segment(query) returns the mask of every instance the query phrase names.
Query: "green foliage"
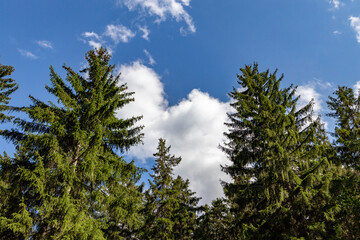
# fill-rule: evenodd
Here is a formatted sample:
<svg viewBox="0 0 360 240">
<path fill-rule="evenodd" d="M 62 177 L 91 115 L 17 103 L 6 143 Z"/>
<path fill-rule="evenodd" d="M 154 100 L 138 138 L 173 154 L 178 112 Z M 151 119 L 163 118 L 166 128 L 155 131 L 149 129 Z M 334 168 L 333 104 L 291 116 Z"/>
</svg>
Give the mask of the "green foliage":
<svg viewBox="0 0 360 240">
<path fill-rule="evenodd" d="M 360 147 L 359 149 L 360 141 L 360 98 L 355 96 L 353 89 L 346 87 L 339 87 L 337 91 L 334 93 L 336 97 L 329 97 L 328 105 L 332 113 L 328 114 L 328 116 L 335 118 L 337 127 L 336 125 L 334 136 L 336 141 L 335 148 L 339 158 L 338 161 L 339 164 L 353 168 L 359 170 L 360 168 Z"/>
<path fill-rule="evenodd" d="M 194 239 L 209 240 L 236 239 L 236 237 L 232 231 L 232 224 L 234 220 L 229 207 L 228 203 L 223 199 L 217 199 L 213 201 L 211 206 L 205 205 L 203 208 L 203 214 L 198 217 L 198 227 L 196 230 Z"/>
<path fill-rule="evenodd" d="M 334 93 L 335 97 L 329 96 L 328 106 L 332 111 L 328 116 L 335 118 L 336 126 L 333 136 L 335 140 L 334 147 L 336 153 L 333 157 L 333 161 L 337 163 L 339 171 L 331 186 L 333 208 L 337 210 L 335 216 L 336 222 L 331 226 L 335 235 L 342 239 L 356 239 L 360 234 L 360 182 L 360 97 L 355 95 L 354 90 L 350 88 L 342 86 L 337 89 Z"/>
<path fill-rule="evenodd" d="M 140 117 L 125 119 L 118 118 L 115 111 L 132 101 L 132 93 L 126 92 L 126 85 L 119 85 L 119 75 L 113 76 L 115 66 L 109 65 L 110 55 L 103 49 L 95 51 L 89 51 L 86 55 L 88 66 L 80 74 L 73 71 L 70 67 L 64 66 L 67 76 L 65 81 L 50 67 L 51 86 L 46 86 L 47 91 L 57 98 L 59 104 L 45 103 L 31 96 L 32 106 L 18 109 L 27 113 L 30 120 L 14 119 L 17 129 L 5 130 L 1 134 L 7 139 L 13 141 L 17 148 L 15 157 L 2 156 L 0 164 L 1 189 L 0 193 L 1 207 L 1 222 L 0 235 L 2 239 L 24 238 L 37 239 L 119 239 L 132 236 L 136 230 L 141 227 L 142 219 L 139 213 L 142 206 L 142 196 L 140 187 L 136 183 L 140 177 L 142 170 L 127 162 L 119 154 L 142 140 L 141 127 L 133 127 Z"/>
<path fill-rule="evenodd" d="M 232 177 L 232 182 L 226 183 L 224 189 L 230 203 L 235 219 L 233 226 L 238 238 L 245 239 L 287 239 L 291 237 L 304 237 L 310 239 L 318 239 L 325 231 L 324 227 L 326 209 L 323 209 L 328 197 L 328 183 L 331 178 L 331 172 L 327 172 L 329 164 L 324 154 L 329 146 L 319 120 L 312 120 L 312 102 L 297 110 L 297 102 L 299 98 L 295 96 L 296 88 L 291 87 L 280 89 L 280 83 L 283 77 L 276 78 L 276 70 L 272 75 L 268 71 L 259 73 L 257 64 L 241 69 L 242 75 L 238 75 L 239 89 L 235 87 L 229 95 L 232 101 L 233 112 L 228 114 L 230 122 L 226 123 L 230 131 L 224 134 L 228 140 L 222 148 L 230 160 L 232 164 L 227 166 L 223 166 L 223 170 Z"/>
<path fill-rule="evenodd" d="M 154 154 L 156 163 L 152 169 L 154 173 L 151 175 L 153 181 L 149 180 L 150 186 L 149 190 L 146 191 L 145 196 L 146 201 L 145 208 L 145 222 L 142 239 L 193 239 L 194 228 L 195 230 L 197 205 L 199 198 L 192 196 L 196 194 L 189 189 L 189 180 L 184 180 L 179 176 L 174 179 L 173 176 L 173 168 L 179 164 L 182 159 L 169 154 L 170 150 L 170 147 L 166 147 L 166 141 L 160 138 L 158 148 L 158 152 Z"/>
<path fill-rule="evenodd" d="M 4 112 L 5 111 L 9 110 L 9 106 L 7 105 L 11 99 L 10 96 L 12 93 L 18 89 L 18 85 L 15 83 L 13 79 L 9 78 L 9 76 L 13 73 L 14 69 L 12 66 L 7 66 L 0 64 L 0 123 L 9 122 L 12 118 L 12 117 L 5 115 Z"/>
<path fill-rule="evenodd" d="M 14 71 L 13 67 L 0 65 L 0 123 L 13 123 L 14 129 L 0 130 L 0 135 L 16 145 L 15 156 L 0 155 L 0 239 L 229 239 L 357 239 L 360 233 L 360 98 L 351 88 L 341 87 L 329 98 L 328 105 L 332 112 L 328 115 L 336 120 L 333 145 L 329 143 L 319 117 L 313 120 L 312 102 L 299 108 L 296 87 L 279 88 L 283 77 L 277 78 L 276 72 L 259 72 L 257 64 L 243 68 L 238 76 L 238 85 L 230 92 L 232 112 L 228 113 L 229 122 L 225 123 L 229 130 L 224 134 L 227 139 L 221 148 L 230 160 L 230 164 L 222 167 L 223 171 L 231 176 L 231 182 L 223 184 L 226 198 L 214 200 L 211 206 L 198 206 L 199 200 L 189 188 L 189 181 L 173 174 L 174 169 L 182 159 L 171 154 L 164 139 L 160 138 L 148 190 L 144 191 L 138 182 L 144 170 L 124 160 L 123 153 L 142 141 L 142 127 L 134 126 L 142 117 L 122 118 L 116 111 L 134 100 L 126 85 L 119 85 L 119 75 L 114 75 L 115 66 L 109 64 L 111 56 L 102 48 L 85 54 L 88 66 L 77 74 L 69 67 L 63 66 L 67 74 L 65 81 L 50 67 L 50 86 L 45 86 L 49 93 L 56 97 L 57 103 L 45 102 L 30 96 L 32 103 L 29 107 L 9 107 L 10 95 L 19 88 L 10 76 Z M 9 112 L 24 112 L 29 116 L 25 119 L 9 116 Z"/>
</svg>

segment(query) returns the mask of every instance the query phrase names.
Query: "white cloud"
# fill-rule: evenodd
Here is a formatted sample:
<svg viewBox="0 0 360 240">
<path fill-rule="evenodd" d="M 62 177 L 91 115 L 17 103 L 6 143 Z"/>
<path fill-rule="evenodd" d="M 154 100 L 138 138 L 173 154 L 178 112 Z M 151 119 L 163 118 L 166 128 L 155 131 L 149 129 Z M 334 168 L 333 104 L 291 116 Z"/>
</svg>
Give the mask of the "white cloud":
<svg viewBox="0 0 360 240">
<path fill-rule="evenodd" d="M 148 26 L 139 26 L 139 30 L 143 32 L 141 33 L 143 33 L 141 37 L 146 40 L 149 41 L 149 37 L 150 31 L 147 27 Z"/>
<path fill-rule="evenodd" d="M 333 84 L 329 82 L 324 81 L 318 78 L 314 77 L 313 79 L 315 84 L 310 85 L 312 84 L 309 85 L 311 86 L 315 86 L 315 85 L 321 88 L 322 89 L 328 89 L 333 87 Z"/>
<path fill-rule="evenodd" d="M 86 32 L 82 34 L 84 37 L 89 38 L 101 39 L 101 38 L 97 33 L 93 32 Z"/>
<path fill-rule="evenodd" d="M 358 17 L 350 16 L 352 17 L 349 17 L 350 22 L 350 26 L 353 28 L 356 33 L 357 42 L 360 43 L 360 18 Z"/>
<path fill-rule="evenodd" d="M 342 3 L 338 0 L 330 0 L 329 3 L 334 7 L 332 8 L 339 9 L 340 6 L 344 4 Z"/>
<path fill-rule="evenodd" d="M 354 92 L 356 97 L 358 97 L 360 89 L 360 81 L 356 82 L 357 83 L 353 86 Z"/>
<path fill-rule="evenodd" d="M 340 31 L 336 30 L 332 32 L 334 33 L 332 34 L 337 35 L 341 35 L 342 33 Z"/>
<path fill-rule="evenodd" d="M 113 25 L 111 24 L 106 26 L 106 30 L 104 34 L 104 35 L 109 37 L 113 40 L 115 44 L 119 44 L 117 43 L 122 42 L 126 43 L 132 38 L 136 35 L 136 34 L 126 27 L 120 24 L 118 25 Z"/>
<path fill-rule="evenodd" d="M 299 102 L 298 101 L 299 108 L 303 107 L 308 104 L 311 100 L 314 100 L 313 110 L 315 115 L 321 114 L 320 113 L 322 109 L 322 103 L 321 94 L 318 93 L 315 88 L 316 87 L 311 84 L 307 84 L 307 85 L 298 86 L 296 93 L 301 96 L 300 97 Z"/>
<path fill-rule="evenodd" d="M 127 43 L 128 41 L 136 35 L 135 33 L 126 27 L 120 24 L 116 25 L 111 24 L 106 26 L 106 29 L 104 33 L 100 35 L 94 32 L 85 32 L 81 35 L 87 40 L 81 39 L 84 43 L 88 43 L 91 47 L 98 49 L 102 46 L 106 48 L 107 48 L 110 53 L 112 52 L 112 48 L 121 42 Z M 110 44 L 111 40 L 114 44 Z"/>
<path fill-rule="evenodd" d="M 175 169 L 175 173 L 190 180 L 190 186 L 199 196 L 203 197 L 202 203 L 208 203 L 217 197 L 222 196 L 223 192 L 219 179 L 230 181 L 227 175 L 221 171 L 220 164 L 224 164 L 229 163 L 225 155 L 217 146 L 223 142 L 223 132 L 228 131 L 223 123 L 227 121 L 227 113 L 230 109 L 229 104 L 221 102 L 208 94 L 196 89 L 192 90 L 186 98 L 176 105 L 172 106 L 168 106 L 160 76 L 152 69 L 143 65 L 138 61 L 128 65 L 122 65 L 119 69 L 121 73 L 121 81 L 127 83 L 130 91 L 134 91 L 135 102 L 126 106 L 118 112 L 120 117 L 127 117 L 143 115 L 143 119 L 140 124 L 145 125 L 144 131 L 145 135 L 144 141 L 144 145 L 137 146 L 131 149 L 129 154 L 136 157 L 144 160 L 152 156 L 156 149 L 159 137 L 167 139 L 167 143 L 172 146 L 172 153 L 178 156 L 182 156 L 182 161 L 179 166 Z"/>
<path fill-rule="evenodd" d="M 100 42 L 92 41 L 94 40 L 90 40 L 89 39 L 88 44 L 95 49 L 100 49 L 102 45 Z"/>
<path fill-rule="evenodd" d="M 20 49 L 18 49 L 18 50 L 21 55 L 30 59 L 38 59 L 38 56 L 37 56 L 31 52 L 26 50 Z"/>
<path fill-rule="evenodd" d="M 190 1 L 192 0 L 181 0 L 185 6 L 189 6 L 190 5 Z"/>
<path fill-rule="evenodd" d="M 103 38 L 103 37 L 98 34 L 94 32 L 85 32 L 81 35 L 86 38 L 86 40 L 82 39 L 81 39 L 84 43 L 88 43 L 89 45 L 90 46 L 95 49 L 100 49 L 102 45 L 103 46 L 107 48 L 107 46 L 105 46 L 106 42 Z"/>
<path fill-rule="evenodd" d="M 49 41 L 43 40 L 41 41 L 37 41 L 37 44 L 41 47 L 46 48 L 53 49 L 53 46 L 51 42 Z"/>
<path fill-rule="evenodd" d="M 152 65 L 156 64 L 156 62 L 151 55 L 145 48 L 144 51 L 144 52 L 146 56 L 147 56 L 149 60 L 149 64 Z"/>
<path fill-rule="evenodd" d="M 157 22 L 165 21 L 168 16 L 173 17 L 177 22 L 184 21 L 188 25 L 187 29 L 181 28 L 181 32 L 184 34 L 189 32 L 192 33 L 196 32 L 196 28 L 193 22 L 192 18 L 184 8 L 184 6 L 188 7 L 190 4 L 190 0 L 116 0 L 120 3 L 122 3 L 126 5 L 130 11 L 137 9 L 135 8 L 140 8 L 147 13 L 152 16 L 157 16 Z"/>
</svg>

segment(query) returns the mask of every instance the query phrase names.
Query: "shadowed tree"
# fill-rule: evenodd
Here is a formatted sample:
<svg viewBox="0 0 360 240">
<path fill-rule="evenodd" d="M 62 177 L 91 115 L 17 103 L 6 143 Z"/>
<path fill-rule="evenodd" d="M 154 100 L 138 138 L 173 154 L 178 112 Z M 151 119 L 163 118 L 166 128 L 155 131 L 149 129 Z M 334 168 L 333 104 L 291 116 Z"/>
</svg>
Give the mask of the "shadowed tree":
<svg viewBox="0 0 360 240">
<path fill-rule="evenodd" d="M 226 200 L 218 198 L 212 202 L 211 206 L 205 205 L 203 208 L 203 214 L 198 217 L 197 221 L 198 227 L 196 230 L 194 239 L 205 240 L 211 240 L 234 239 L 237 237 L 233 235 L 231 223 L 233 223 L 233 215 L 231 214 L 229 206 Z"/>
</svg>

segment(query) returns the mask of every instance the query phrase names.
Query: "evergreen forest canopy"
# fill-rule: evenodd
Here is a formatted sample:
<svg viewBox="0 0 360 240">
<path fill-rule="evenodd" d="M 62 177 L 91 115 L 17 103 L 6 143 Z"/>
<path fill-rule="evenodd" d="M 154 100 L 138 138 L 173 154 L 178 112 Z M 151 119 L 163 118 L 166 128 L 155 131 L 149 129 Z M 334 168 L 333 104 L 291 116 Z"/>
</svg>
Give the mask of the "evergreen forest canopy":
<svg viewBox="0 0 360 240">
<path fill-rule="evenodd" d="M 214 200 L 210 205 L 199 206 L 199 198 L 189 187 L 189 180 L 174 175 L 173 170 L 181 161 L 181 157 L 172 155 L 165 139 L 159 139 L 158 148 L 154 150 L 155 163 L 151 170 L 148 190 L 139 180 L 145 170 L 125 160 L 127 150 L 143 141 L 142 126 L 137 125 L 142 116 L 124 119 L 116 117 L 116 111 L 134 100 L 126 85 L 119 84 L 119 75 L 114 74 L 115 66 L 110 64 L 111 56 L 104 48 L 86 52 L 87 67 L 78 72 L 65 65 L 66 79 L 61 78 L 50 66 L 50 84 L 45 86 L 48 92 L 57 99 L 59 103 L 45 102 L 31 95 L 31 106 L 19 107 L 10 105 L 11 95 L 19 87 L 11 77 L 14 67 L 0 64 L 0 122 L 13 128 L 1 127 L 0 135 L 16 147 L 15 155 L 9 156 L 5 151 L 0 157 L 0 239 L 240 239 L 360 239 L 360 96 L 351 88 L 340 86 L 328 100 L 329 116 L 336 120 L 336 128 L 332 135 L 334 142 L 330 142 L 319 117 L 314 118 L 313 101 L 299 109 L 296 87 L 290 86 L 283 88 L 281 84 L 283 77 L 269 71 L 260 72 L 257 64 L 246 65 L 237 76 L 237 82 L 230 94 L 232 111 L 228 115 L 226 140 L 220 147 L 231 163 L 221 168 L 231 177 L 231 181 L 222 183 L 225 197 Z M 27 115 L 26 120 L 17 116 L 21 111 Z"/>
</svg>

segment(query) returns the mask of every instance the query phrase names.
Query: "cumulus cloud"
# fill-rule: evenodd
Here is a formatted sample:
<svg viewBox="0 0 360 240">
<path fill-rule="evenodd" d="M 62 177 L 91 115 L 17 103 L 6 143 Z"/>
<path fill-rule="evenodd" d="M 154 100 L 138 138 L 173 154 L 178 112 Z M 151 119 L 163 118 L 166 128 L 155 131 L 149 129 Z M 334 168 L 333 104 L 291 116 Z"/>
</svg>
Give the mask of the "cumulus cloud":
<svg viewBox="0 0 360 240">
<path fill-rule="evenodd" d="M 184 8 L 184 6 L 188 7 L 190 4 L 190 0 L 117 0 L 118 2 L 123 4 L 131 11 L 136 9 L 140 9 L 145 12 L 152 16 L 157 16 L 157 22 L 165 21 L 167 18 L 169 16 L 173 18 L 178 22 L 183 21 L 187 24 L 187 29 L 181 28 L 181 32 L 184 34 L 189 32 L 192 33 L 196 32 L 196 28 L 193 22 L 192 18 Z"/>
<path fill-rule="evenodd" d="M 30 59 L 38 59 L 38 56 L 37 56 L 31 52 L 23 49 L 18 49 L 19 53 L 23 56 Z"/>
<path fill-rule="evenodd" d="M 49 41 L 43 40 L 41 41 L 37 41 L 37 44 L 41 47 L 51 49 L 53 49 L 53 46 L 51 42 Z"/>
<path fill-rule="evenodd" d="M 306 105 L 312 100 L 314 100 L 314 102 L 313 109 L 315 114 L 317 115 L 321 112 L 322 108 L 322 103 L 321 94 L 316 91 L 315 86 L 311 84 L 307 84 L 307 85 L 298 86 L 297 91 L 296 90 L 297 95 L 300 95 L 300 98 L 298 103 L 300 108 Z"/>
<path fill-rule="evenodd" d="M 119 25 L 115 25 L 109 24 L 111 25 L 107 25 L 104 35 L 109 37 L 113 40 L 115 44 L 117 44 L 121 42 L 127 43 L 128 41 L 136 35 L 135 33 L 126 27 L 120 24 Z"/>
<path fill-rule="evenodd" d="M 358 17 L 351 16 L 350 18 L 349 16 L 350 25 L 356 33 L 357 42 L 360 43 L 360 18 Z"/>
<path fill-rule="evenodd" d="M 229 178 L 220 170 L 220 164 L 228 164 L 228 160 L 218 147 L 223 141 L 223 132 L 228 131 L 224 125 L 227 120 L 226 112 L 230 110 L 228 103 L 224 103 L 199 90 L 195 89 L 190 92 L 187 97 L 183 99 L 177 104 L 173 106 L 169 106 L 166 98 L 161 78 L 154 70 L 144 65 L 138 61 L 128 65 L 123 65 L 118 69 L 121 73 L 121 81 L 128 84 L 129 90 L 135 92 L 135 102 L 126 106 L 118 112 L 118 117 L 127 117 L 143 115 L 143 119 L 140 124 L 145 126 L 144 130 L 145 136 L 143 145 L 132 148 L 129 154 L 145 161 L 148 158 L 156 151 L 157 144 L 160 137 L 167 139 L 167 143 L 172 146 L 172 153 L 178 156 L 182 156 L 182 161 L 179 166 L 175 169 L 175 173 L 190 180 L 190 186 L 199 196 L 203 197 L 202 203 L 207 203 L 223 194 L 222 185 L 221 187 L 219 179 L 229 181 Z"/>
<path fill-rule="evenodd" d="M 354 92 L 356 97 L 358 97 L 360 89 L 360 81 L 356 82 L 357 83 L 353 86 Z"/>
</svg>

